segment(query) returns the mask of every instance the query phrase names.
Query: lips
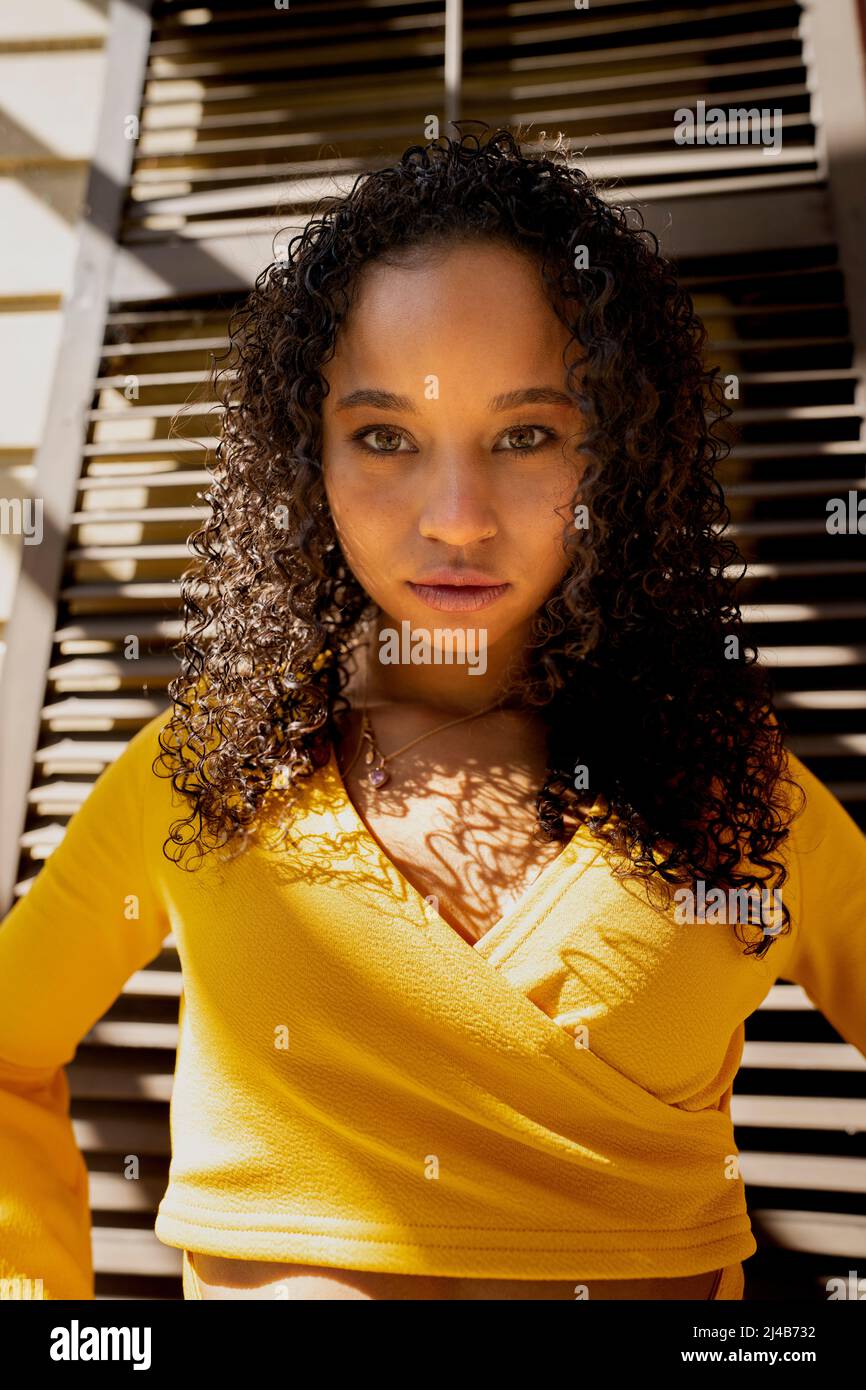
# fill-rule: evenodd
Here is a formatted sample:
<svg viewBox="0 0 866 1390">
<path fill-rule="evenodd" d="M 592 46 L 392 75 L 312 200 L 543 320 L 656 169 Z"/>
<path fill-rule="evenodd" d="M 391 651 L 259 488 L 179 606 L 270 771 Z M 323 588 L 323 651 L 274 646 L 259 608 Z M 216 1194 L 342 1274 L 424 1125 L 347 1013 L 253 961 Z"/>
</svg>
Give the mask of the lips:
<svg viewBox="0 0 866 1390">
<path fill-rule="evenodd" d="M 417 580 L 408 582 L 421 586 L 471 587 L 499 586 L 502 582 L 494 576 L 479 570 L 442 567 L 426 574 Z"/>
<path fill-rule="evenodd" d="M 438 611 L 474 611 L 489 607 L 499 600 L 511 587 L 510 583 L 497 581 L 477 571 L 439 571 L 428 576 L 422 581 L 407 581 L 407 585 L 424 605 Z"/>
</svg>

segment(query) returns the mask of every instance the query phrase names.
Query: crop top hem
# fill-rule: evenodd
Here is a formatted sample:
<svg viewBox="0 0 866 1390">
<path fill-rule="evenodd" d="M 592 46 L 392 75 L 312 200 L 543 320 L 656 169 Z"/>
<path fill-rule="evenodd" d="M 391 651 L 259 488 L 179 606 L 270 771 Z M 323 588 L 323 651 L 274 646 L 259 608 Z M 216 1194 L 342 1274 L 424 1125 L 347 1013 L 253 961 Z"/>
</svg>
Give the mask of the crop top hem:
<svg viewBox="0 0 866 1390">
<path fill-rule="evenodd" d="M 490 1229 L 466 1227 L 406 1226 L 390 1227 L 380 1223 L 301 1219 L 304 1229 L 262 1228 L 244 1224 L 250 1217 L 240 1213 L 210 1212 L 212 1220 L 175 1216 L 160 1208 L 154 1231 L 161 1243 L 214 1256 L 323 1266 L 410 1275 L 419 1274 L 466 1278 L 541 1279 L 621 1279 L 647 1277 L 687 1277 L 735 1264 L 753 1255 L 757 1248 L 747 1214 L 686 1230 L 606 1231 L 574 1233 L 533 1229 Z"/>
</svg>

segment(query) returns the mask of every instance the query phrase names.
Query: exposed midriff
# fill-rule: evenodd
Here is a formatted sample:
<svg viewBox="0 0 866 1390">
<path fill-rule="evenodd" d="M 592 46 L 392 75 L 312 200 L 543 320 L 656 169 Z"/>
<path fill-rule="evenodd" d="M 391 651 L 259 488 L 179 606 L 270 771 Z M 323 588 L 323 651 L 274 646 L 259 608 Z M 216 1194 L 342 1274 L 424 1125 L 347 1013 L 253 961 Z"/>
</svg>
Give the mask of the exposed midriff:
<svg viewBox="0 0 866 1390">
<path fill-rule="evenodd" d="M 707 1300 L 711 1294 L 717 1271 L 687 1277 L 613 1280 L 542 1280 L 523 1280 L 444 1277 L 336 1269 L 306 1264 L 283 1264 L 238 1260 L 194 1254 L 194 1269 L 202 1298 L 242 1299 L 335 1300 L 351 1299 L 480 1301 L 487 1300 L 573 1300 L 578 1296 L 598 1300 Z"/>
</svg>

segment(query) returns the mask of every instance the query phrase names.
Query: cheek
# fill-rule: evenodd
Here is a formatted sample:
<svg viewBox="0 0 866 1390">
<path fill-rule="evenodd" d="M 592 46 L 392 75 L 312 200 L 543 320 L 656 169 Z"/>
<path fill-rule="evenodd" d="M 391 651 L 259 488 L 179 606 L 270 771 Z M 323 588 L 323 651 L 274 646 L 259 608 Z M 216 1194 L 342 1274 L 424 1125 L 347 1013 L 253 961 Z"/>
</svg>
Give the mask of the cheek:
<svg viewBox="0 0 866 1390">
<path fill-rule="evenodd" d="M 340 468 L 338 464 L 324 469 L 325 490 L 336 533 L 345 557 L 356 576 L 364 583 L 369 577 L 371 572 L 379 568 L 381 559 L 394 535 L 394 518 L 389 519 L 388 499 L 383 489 L 376 489 L 367 478 L 361 478 L 352 468 Z"/>
<path fill-rule="evenodd" d="M 338 458 L 331 461 L 326 460 L 323 472 L 325 490 L 332 517 L 338 531 L 349 536 L 363 523 L 367 513 L 365 502 L 364 491 L 359 485 L 356 473 Z"/>
<path fill-rule="evenodd" d="M 324 467 L 325 491 L 337 533 L 347 559 L 358 562 L 392 549 L 398 535 L 404 535 L 412 519 L 411 503 L 412 493 L 404 481 L 384 474 L 378 476 L 356 467 L 353 462 L 336 459 Z"/>
<path fill-rule="evenodd" d="M 563 540 L 572 512 L 571 505 L 576 486 L 576 477 L 570 470 L 557 469 L 515 482 L 506 503 L 507 511 L 511 518 L 518 518 L 518 532 L 521 545 L 528 557 L 550 569 L 555 569 L 567 563 L 563 551 Z"/>
</svg>

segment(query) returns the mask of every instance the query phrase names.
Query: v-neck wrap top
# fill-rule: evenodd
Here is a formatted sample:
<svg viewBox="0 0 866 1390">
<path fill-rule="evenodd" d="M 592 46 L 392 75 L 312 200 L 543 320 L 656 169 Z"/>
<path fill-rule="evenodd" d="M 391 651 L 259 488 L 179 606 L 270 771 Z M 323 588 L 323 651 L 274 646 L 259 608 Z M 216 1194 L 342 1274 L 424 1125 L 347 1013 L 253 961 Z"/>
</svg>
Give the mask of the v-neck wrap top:
<svg viewBox="0 0 866 1390">
<path fill-rule="evenodd" d="M 866 1056 L 866 838 L 827 787 L 789 754 L 808 803 L 785 844 L 791 875 L 784 889 L 794 925 L 760 960 L 744 956 L 731 924 L 687 923 L 649 903 L 641 885 L 613 878 L 600 842 L 582 828 L 491 931 L 471 946 L 395 867 L 350 802 L 334 758 L 307 782 L 293 820 L 294 844 L 261 844 L 228 861 L 210 853 L 191 873 L 166 859 L 161 845 L 185 806 L 169 782 L 150 771 L 166 711 L 144 727 L 99 778 L 29 891 L 0 926 L 0 1277 L 41 1277 L 46 1298 L 93 1297 L 87 1172 L 70 1120 L 65 1065 L 133 973 L 156 958 L 169 931 L 175 933 L 183 980 L 171 1115 L 172 1164 L 154 1228 L 162 1243 L 213 1255 L 411 1274 L 522 1279 L 684 1277 L 731 1265 L 755 1252 L 729 1107 L 748 1018 L 779 978 L 801 984 L 845 1040 Z"/>
</svg>

